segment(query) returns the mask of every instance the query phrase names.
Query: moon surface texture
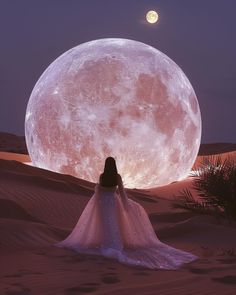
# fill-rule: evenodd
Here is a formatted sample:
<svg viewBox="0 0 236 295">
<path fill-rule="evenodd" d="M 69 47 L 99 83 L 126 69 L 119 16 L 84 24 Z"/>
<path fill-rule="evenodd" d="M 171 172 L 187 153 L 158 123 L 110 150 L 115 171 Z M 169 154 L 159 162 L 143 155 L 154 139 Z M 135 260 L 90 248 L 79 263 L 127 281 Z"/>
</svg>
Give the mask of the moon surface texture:
<svg viewBox="0 0 236 295">
<path fill-rule="evenodd" d="M 194 91 L 189 81 L 181 69 L 168 57 L 157 49 L 143 43 L 127 39 L 107 38 L 84 43 L 67 51 L 55 60 L 45 71 L 36 84 L 29 99 L 26 113 L 25 128 L 27 146 L 32 161 L 35 166 L 54 171 L 75 176 L 93 182 L 98 182 L 99 176 L 103 171 L 105 158 L 112 155 L 116 160 L 118 171 L 122 175 L 124 184 L 127 188 L 148 188 L 164 185 L 187 177 L 196 158 L 199 148 L 201 136 L 201 117 L 198 102 Z"/>
</svg>

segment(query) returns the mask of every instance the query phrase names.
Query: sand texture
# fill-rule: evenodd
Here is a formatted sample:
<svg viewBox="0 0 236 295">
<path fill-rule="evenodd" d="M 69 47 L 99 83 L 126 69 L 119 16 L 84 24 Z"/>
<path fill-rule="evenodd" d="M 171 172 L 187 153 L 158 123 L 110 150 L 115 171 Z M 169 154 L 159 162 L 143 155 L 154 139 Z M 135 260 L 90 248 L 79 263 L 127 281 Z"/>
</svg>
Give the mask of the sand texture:
<svg viewBox="0 0 236 295">
<path fill-rule="evenodd" d="M 21 163 L 30 161 L 27 156 L 0 152 L 0 294 L 13 295 L 46 295 L 53 294 L 58 295 L 65 294 L 69 295 L 84 294 L 164 294 L 213 294 L 236 294 L 236 228 L 235 223 L 224 220 L 217 220 L 211 216 L 197 214 L 181 209 L 173 209 L 173 196 L 184 188 L 191 188 L 192 178 L 190 177 L 184 180 L 151 190 L 128 190 L 129 197 L 141 204 L 147 211 L 157 235 L 163 242 L 183 250 L 189 251 L 199 256 L 198 260 L 181 268 L 177 271 L 153 270 L 125 266 L 113 260 L 91 255 L 83 255 L 64 249 L 57 248 L 52 245 L 67 236 L 76 223 L 80 215 L 93 193 L 94 184 L 66 175 L 62 175 Z M 230 156 L 236 159 L 236 151 L 225 151 L 219 155 L 223 157 Z M 195 165 L 199 165 L 202 156 L 199 156 Z"/>
</svg>

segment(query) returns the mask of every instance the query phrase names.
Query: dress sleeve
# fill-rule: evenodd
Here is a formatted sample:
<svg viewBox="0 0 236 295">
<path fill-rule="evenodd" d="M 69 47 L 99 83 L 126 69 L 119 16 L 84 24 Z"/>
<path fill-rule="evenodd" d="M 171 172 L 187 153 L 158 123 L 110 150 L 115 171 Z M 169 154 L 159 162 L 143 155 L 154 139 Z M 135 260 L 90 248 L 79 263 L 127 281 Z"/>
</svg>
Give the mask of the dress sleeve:
<svg viewBox="0 0 236 295">
<path fill-rule="evenodd" d="M 120 175 L 118 173 L 118 188 L 119 194 L 123 203 L 125 208 L 127 209 L 128 207 L 128 197 L 124 188 L 122 179 Z"/>
</svg>

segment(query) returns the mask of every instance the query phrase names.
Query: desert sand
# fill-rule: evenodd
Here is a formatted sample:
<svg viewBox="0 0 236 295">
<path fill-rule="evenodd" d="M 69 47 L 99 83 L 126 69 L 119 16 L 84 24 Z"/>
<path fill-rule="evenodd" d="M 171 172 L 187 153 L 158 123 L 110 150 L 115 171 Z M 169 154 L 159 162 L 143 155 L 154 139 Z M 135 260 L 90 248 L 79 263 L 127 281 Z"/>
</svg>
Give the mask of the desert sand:
<svg viewBox="0 0 236 295">
<path fill-rule="evenodd" d="M 150 190 L 127 190 L 129 197 L 138 202 L 145 208 L 160 240 L 172 246 L 191 252 L 200 258 L 196 261 L 186 265 L 177 271 L 161 270 L 151 270 L 126 266 L 112 260 L 97 256 L 79 254 L 69 250 L 53 247 L 54 243 L 65 238 L 70 232 L 93 193 L 94 184 L 68 175 L 63 175 L 23 164 L 30 161 L 28 155 L 0 152 L 0 294 L 13 295 L 57 295 L 66 294 L 70 295 L 81 294 L 162 294 L 235 294 L 236 286 L 236 225 L 225 220 L 216 220 L 213 216 L 200 215 L 181 209 L 173 209 L 173 197 L 184 188 L 191 188 L 192 177 L 168 185 Z M 220 156 L 225 157 L 230 156 L 236 160 L 236 152 L 226 148 Z M 199 165 L 202 155 L 196 159 L 195 168 Z"/>
</svg>

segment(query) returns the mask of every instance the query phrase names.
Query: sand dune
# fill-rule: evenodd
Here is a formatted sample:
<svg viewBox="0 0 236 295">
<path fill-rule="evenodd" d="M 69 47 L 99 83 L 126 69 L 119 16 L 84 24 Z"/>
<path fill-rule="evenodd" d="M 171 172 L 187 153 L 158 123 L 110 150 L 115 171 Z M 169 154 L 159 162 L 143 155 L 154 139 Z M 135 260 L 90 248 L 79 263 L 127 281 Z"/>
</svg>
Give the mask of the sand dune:
<svg viewBox="0 0 236 295">
<path fill-rule="evenodd" d="M 229 152 L 236 151 L 236 144 L 234 143 L 213 143 L 209 144 L 201 144 L 200 147 L 198 155 L 202 156 L 207 155 L 212 155 L 225 153 Z"/>
<path fill-rule="evenodd" d="M 24 136 L 17 136 L 17 135 L 4 132 L 0 132 L 0 151 L 10 152 L 14 153 L 18 153 L 27 154 L 27 149 Z"/>
<path fill-rule="evenodd" d="M 229 159 L 235 163 L 236 163 L 236 151 L 233 151 L 229 152 L 217 153 L 210 155 L 202 155 L 198 156 L 193 166 L 193 170 L 198 169 L 204 159 L 204 158 L 208 158 L 217 159 L 215 158 L 220 157 L 223 161 L 227 159 Z"/>
<path fill-rule="evenodd" d="M 54 247 L 53 244 L 67 236 L 77 221 L 93 192 L 94 184 L 67 175 L 63 175 L 23 164 L 25 158 L 21 155 L 0 153 L 0 259 L 1 263 L 0 274 L 0 294 L 20 295 L 38 294 L 42 295 L 55 294 L 120 294 L 235 294 L 236 274 L 236 226 L 223 220 L 219 221 L 210 216 L 199 215 L 179 209 L 173 209 L 173 195 L 177 194 L 182 188 L 191 187 L 192 177 L 184 180 L 151 190 L 128 190 L 129 197 L 138 202 L 145 208 L 159 238 L 164 242 L 184 250 L 190 251 L 199 256 L 199 260 L 185 266 L 177 271 L 153 271 L 145 269 L 139 269 L 122 265 L 115 261 L 92 255 L 81 255 L 71 251 Z M 235 158 L 235 152 L 222 154 L 222 158 L 230 155 Z M 202 160 L 199 156 L 197 161 Z"/>
<path fill-rule="evenodd" d="M 15 159 L 15 161 L 24 162 L 29 162 L 31 161 L 29 155 L 25 154 L 12 153 L 10 152 L 1 151 L 0 154 L 0 159 L 10 160 L 14 161 Z"/>
</svg>

